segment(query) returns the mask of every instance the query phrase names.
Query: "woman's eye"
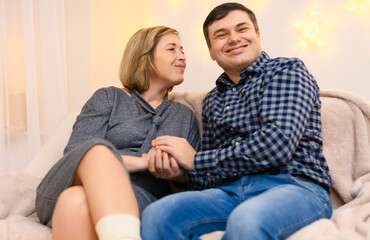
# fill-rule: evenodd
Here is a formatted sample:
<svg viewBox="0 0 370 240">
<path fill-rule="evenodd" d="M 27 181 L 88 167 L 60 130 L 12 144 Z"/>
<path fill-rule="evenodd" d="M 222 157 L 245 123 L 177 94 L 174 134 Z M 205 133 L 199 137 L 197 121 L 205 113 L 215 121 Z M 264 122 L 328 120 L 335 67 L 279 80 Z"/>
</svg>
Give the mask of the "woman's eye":
<svg viewBox="0 0 370 240">
<path fill-rule="evenodd" d="M 171 51 L 175 51 L 175 48 L 170 48 L 167 50 Z"/>
</svg>

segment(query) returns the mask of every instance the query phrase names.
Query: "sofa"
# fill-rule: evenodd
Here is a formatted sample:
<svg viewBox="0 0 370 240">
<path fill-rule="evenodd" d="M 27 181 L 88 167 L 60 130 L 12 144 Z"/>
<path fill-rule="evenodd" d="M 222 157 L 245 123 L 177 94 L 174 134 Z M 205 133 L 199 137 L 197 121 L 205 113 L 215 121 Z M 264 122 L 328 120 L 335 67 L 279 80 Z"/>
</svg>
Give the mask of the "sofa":
<svg viewBox="0 0 370 240">
<path fill-rule="evenodd" d="M 334 212 L 332 218 L 319 220 L 302 229 L 290 237 L 289 240 L 322 239 L 346 239 L 350 240 L 361 239 L 370 239 L 370 107 L 370 102 L 353 93 L 339 90 L 321 90 L 324 154 L 328 162 L 332 177 L 333 187 L 331 194 L 332 203 Z M 50 168 L 61 156 L 70 134 L 72 126 L 78 113 L 71 111 L 61 122 L 57 128 L 47 140 L 36 156 L 22 171 L 0 173 L 0 239 L 20 240 L 25 239 L 51 240 L 51 229 L 40 224 L 35 213 L 34 201 L 35 197 L 35 190 L 40 181 Z M 201 129 L 201 115 L 202 101 L 206 94 L 205 92 L 172 92 L 170 96 L 173 100 L 187 105 L 194 111 Z"/>
</svg>

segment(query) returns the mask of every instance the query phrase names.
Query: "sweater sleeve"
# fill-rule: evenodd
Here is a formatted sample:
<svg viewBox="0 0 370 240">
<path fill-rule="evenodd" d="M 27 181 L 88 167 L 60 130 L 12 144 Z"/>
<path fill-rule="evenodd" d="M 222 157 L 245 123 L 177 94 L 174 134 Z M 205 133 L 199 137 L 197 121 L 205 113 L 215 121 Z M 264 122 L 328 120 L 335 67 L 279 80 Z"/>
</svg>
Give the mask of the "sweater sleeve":
<svg viewBox="0 0 370 240">
<path fill-rule="evenodd" d="M 199 150 L 200 146 L 200 137 L 199 128 L 197 122 L 193 113 L 192 112 L 192 117 L 190 125 L 190 129 L 189 134 L 187 139 L 191 146 L 197 151 Z"/>
<path fill-rule="evenodd" d="M 64 155 L 80 144 L 90 139 L 95 138 L 105 138 L 108 126 L 110 115 L 112 108 L 112 98 L 111 94 L 107 88 L 103 88 L 96 91 L 93 95 L 85 104 L 82 108 L 81 112 L 78 116 L 73 126 L 72 132 L 68 143 L 64 151 Z"/>
</svg>

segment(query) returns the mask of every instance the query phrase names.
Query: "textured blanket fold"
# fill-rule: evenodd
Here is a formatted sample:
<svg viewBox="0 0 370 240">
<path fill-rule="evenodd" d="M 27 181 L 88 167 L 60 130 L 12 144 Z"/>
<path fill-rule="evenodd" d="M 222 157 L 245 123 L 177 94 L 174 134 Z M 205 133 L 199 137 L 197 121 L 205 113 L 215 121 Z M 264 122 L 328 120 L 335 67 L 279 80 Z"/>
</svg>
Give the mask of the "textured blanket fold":
<svg viewBox="0 0 370 240">
<path fill-rule="evenodd" d="M 34 176 L 20 172 L 12 172 L 8 173 L 0 174 L 0 239 L 19 240 L 45 240 L 51 239 L 51 232 L 50 228 L 40 224 L 35 212 L 35 200 L 36 188 L 40 181 L 40 179 Z"/>
</svg>

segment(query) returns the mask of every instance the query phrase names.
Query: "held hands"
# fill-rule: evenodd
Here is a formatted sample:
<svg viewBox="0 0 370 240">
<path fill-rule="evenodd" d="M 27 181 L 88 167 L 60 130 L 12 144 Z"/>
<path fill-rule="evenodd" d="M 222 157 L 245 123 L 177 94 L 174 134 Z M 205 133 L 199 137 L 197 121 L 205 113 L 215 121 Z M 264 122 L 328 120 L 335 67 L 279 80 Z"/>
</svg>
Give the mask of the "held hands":
<svg viewBox="0 0 370 240">
<path fill-rule="evenodd" d="M 146 168 L 146 170 L 149 165 L 149 161 L 150 157 L 155 155 L 156 154 L 156 150 L 153 146 L 148 152 L 147 154 L 142 154 L 141 158 Z"/>
<path fill-rule="evenodd" d="M 164 179 L 170 179 L 172 180 L 181 182 L 186 181 L 187 175 L 186 171 L 182 168 L 181 168 L 173 157 L 168 155 L 169 154 L 160 150 L 156 150 L 155 154 L 150 156 L 149 159 L 148 165 L 148 169 L 151 174 L 157 178 Z"/>
<path fill-rule="evenodd" d="M 190 170 L 194 170 L 195 168 L 194 163 L 194 159 L 196 152 L 186 139 L 172 136 L 160 136 L 152 141 L 152 146 L 156 148 L 158 150 L 160 150 L 167 153 L 176 160 L 177 164 L 184 168 L 185 169 Z"/>
</svg>

